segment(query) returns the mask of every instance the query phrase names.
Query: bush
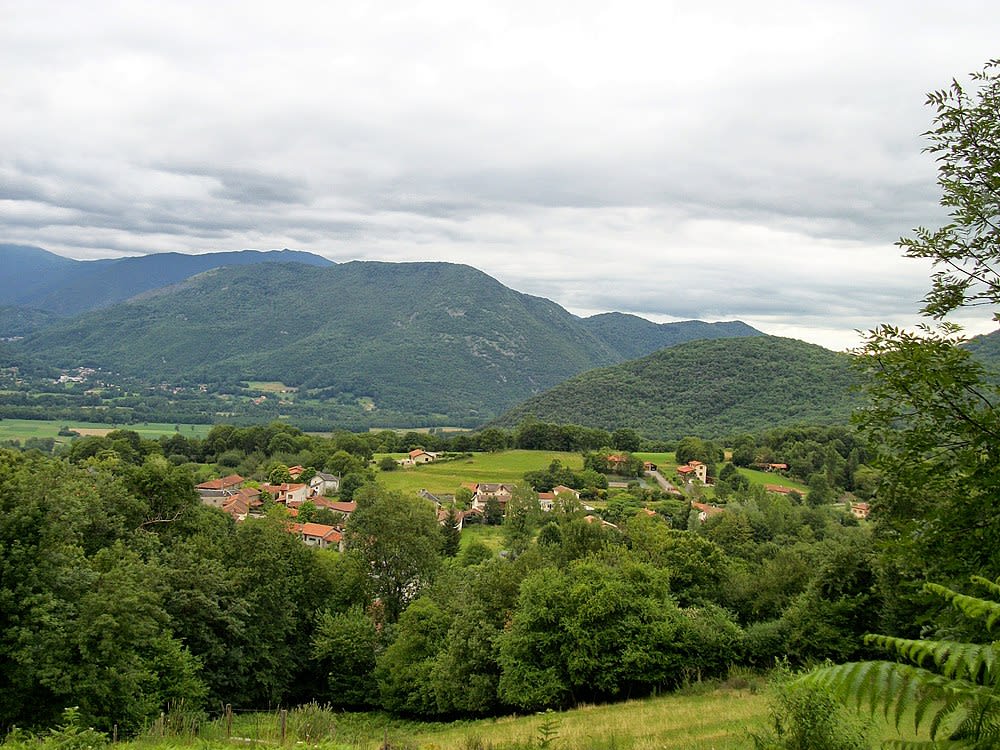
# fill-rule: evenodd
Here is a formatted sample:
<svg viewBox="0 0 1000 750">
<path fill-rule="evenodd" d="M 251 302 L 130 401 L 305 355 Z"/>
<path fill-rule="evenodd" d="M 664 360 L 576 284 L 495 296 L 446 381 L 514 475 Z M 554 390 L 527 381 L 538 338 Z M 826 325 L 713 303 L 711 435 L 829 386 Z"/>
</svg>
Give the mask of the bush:
<svg viewBox="0 0 1000 750">
<path fill-rule="evenodd" d="M 774 685 L 769 730 L 761 734 L 750 733 L 756 750 L 867 750 L 871 747 L 869 726 L 854 712 L 850 711 L 834 697 L 831 691 L 822 687 L 789 683 L 787 672 L 781 672 Z"/>
</svg>

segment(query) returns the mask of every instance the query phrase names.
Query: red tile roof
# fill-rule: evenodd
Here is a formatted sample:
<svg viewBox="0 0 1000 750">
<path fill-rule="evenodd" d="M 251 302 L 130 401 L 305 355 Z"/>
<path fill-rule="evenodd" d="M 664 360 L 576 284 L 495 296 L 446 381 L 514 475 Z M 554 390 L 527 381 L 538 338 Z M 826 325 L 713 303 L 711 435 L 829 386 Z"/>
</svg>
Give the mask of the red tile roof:
<svg viewBox="0 0 1000 750">
<path fill-rule="evenodd" d="M 233 474 L 226 477 L 212 480 L 196 485 L 197 489 L 221 490 L 241 484 L 245 479 L 237 474 Z"/>
</svg>

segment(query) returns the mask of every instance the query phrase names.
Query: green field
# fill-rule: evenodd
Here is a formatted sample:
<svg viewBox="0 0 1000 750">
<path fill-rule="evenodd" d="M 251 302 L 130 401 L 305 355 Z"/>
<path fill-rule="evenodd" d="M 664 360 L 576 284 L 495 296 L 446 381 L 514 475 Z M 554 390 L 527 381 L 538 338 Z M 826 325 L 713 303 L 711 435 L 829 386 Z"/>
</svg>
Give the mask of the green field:
<svg viewBox="0 0 1000 750">
<path fill-rule="evenodd" d="M 607 705 L 588 705 L 566 711 L 489 719 L 446 722 L 423 722 L 394 719 L 383 713 L 328 713 L 317 708 L 290 711 L 287 720 L 288 733 L 284 746 L 306 745 L 324 750 L 375 750 L 385 746 L 410 750 L 526 750 L 548 746 L 556 750 L 748 750 L 754 746 L 748 732 L 765 728 L 769 704 L 763 691 L 706 687 L 702 689 Z M 233 741 L 227 742 L 223 719 L 201 727 L 197 737 L 159 736 L 157 731 L 124 746 L 137 750 L 172 750 L 183 745 L 211 750 L 237 746 L 282 747 L 279 715 L 275 713 L 235 714 L 232 730 Z M 543 722 L 553 732 L 549 745 L 540 744 Z"/>
<path fill-rule="evenodd" d="M 154 438 L 175 433 L 175 427 L 179 427 L 179 432 L 186 437 L 204 438 L 213 425 L 196 425 L 165 423 L 145 423 L 130 425 L 113 425 L 103 423 L 60 421 L 9 419 L 0 419 L 0 441 L 11 440 L 25 440 L 29 438 L 55 438 L 58 443 L 68 442 L 70 438 L 57 436 L 58 431 L 64 426 L 83 435 L 102 435 L 114 429 L 126 429 L 136 432 L 145 438 Z"/>
<path fill-rule="evenodd" d="M 808 487 L 801 482 L 776 473 L 766 472 L 751 469 L 739 468 L 740 473 L 747 477 L 752 485 L 763 485 L 768 484 L 785 486 L 796 490 L 805 495 L 808 491 Z"/>
<path fill-rule="evenodd" d="M 265 392 L 276 393 L 297 392 L 297 388 L 288 386 L 282 382 L 278 381 L 248 381 L 247 385 L 250 390 Z"/>
<path fill-rule="evenodd" d="M 747 729 L 763 727 L 767 714 L 767 701 L 763 694 L 732 690 L 717 690 L 701 694 L 681 694 L 609 705 L 586 706 L 569 711 L 464 723 L 456 727 L 444 727 L 408 738 L 420 749 L 459 750 L 475 746 L 470 741 L 477 737 L 484 747 L 537 746 L 542 722 L 550 722 L 556 733 L 552 746 L 566 750 L 590 748 L 627 748 L 631 750 L 721 750 L 753 747 Z"/>
<path fill-rule="evenodd" d="M 388 488 L 411 492 L 425 489 L 433 493 L 454 493 L 463 483 L 476 482 L 492 482 L 515 483 L 522 482 L 524 473 L 547 468 L 553 459 L 557 459 L 573 470 L 581 470 L 583 465 L 582 457 L 579 453 L 517 450 L 495 453 L 474 453 L 471 457 L 432 463 L 388 472 L 379 472 L 379 481 Z M 396 458 L 401 458 L 405 454 L 392 454 Z"/>
</svg>

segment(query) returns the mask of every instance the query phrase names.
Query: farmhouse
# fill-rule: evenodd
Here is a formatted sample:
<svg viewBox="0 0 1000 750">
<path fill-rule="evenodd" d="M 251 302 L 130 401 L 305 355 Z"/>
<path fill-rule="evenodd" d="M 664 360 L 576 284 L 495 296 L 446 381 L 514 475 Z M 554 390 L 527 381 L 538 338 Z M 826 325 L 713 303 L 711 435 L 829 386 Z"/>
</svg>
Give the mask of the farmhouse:
<svg viewBox="0 0 1000 750">
<path fill-rule="evenodd" d="M 687 480 L 696 479 L 704 484 L 708 484 L 707 469 L 707 465 L 700 461 L 692 460 L 685 465 L 677 467 L 676 472 Z"/>
<path fill-rule="evenodd" d="M 515 485 L 500 483 L 477 483 L 475 487 L 471 505 L 472 510 L 485 510 L 486 503 L 491 499 L 495 499 L 498 503 L 501 509 L 504 510 L 508 501 L 510 500 Z"/>
</svg>

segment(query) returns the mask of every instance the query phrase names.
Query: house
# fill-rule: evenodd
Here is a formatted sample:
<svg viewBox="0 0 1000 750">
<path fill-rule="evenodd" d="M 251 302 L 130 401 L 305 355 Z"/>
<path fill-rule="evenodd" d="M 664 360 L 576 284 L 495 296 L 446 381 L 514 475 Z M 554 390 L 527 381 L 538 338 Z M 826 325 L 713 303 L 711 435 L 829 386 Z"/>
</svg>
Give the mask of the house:
<svg viewBox="0 0 1000 750">
<path fill-rule="evenodd" d="M 567 494 L 571 494 L 575 499 L 579 499 L 580 495 L 579 491 L 569 487 L 562 485 L 558 485 L 552 488 L 552 492 L 554 495 Z"/>
<path fill-rule="evenodd" d="M 687 480 L 696 479 L 703 484 L 708 484 L 707 469 L 707 465 L 700 461 L 692 460 L 685 465 L 677 467 L 676 472 Z"/>
<path fill-rule="evenodd" d="M 310 496 L 330 494 L 335 494 L 339 491 L 340 481 L 340 477 L 338 476 L 323 472 L 317 472 L 309 481 L 309 492 Z"/>
<path fill-rule="evenodd" d="M 244 478 L 237 474 L 233 474 L 226 477 L 220 478 L 197 484 L 195 488 L 199 495 L 204 500 L 211 498 L 222 498 L 233 494 L 243 486 Z"/>
<path fill-rule="evenodd" d="M 289 475 L 292 479 L 298 479 L 304 471 L 304 467 L 300 465 L 297 465 L 288 467 L 288 471 Z"/>
<path fill-rule="evenodd" d="M 607 457 L 608 469 L 615 473 L 620 470 L 628 464 L 628 458 L 619 454 L 612 454 Z"/>
<path fill-rule="evenodd" d="M 440 455 L 439 453 L 429 452 L 420 449 L 416 449 L 409 452 L 408 456 L 410 461 L 414 464 L 430 463 L 437 459 Z"/>
<path fill-rule="evenodd" d="M 644 461 L 643 466 L 645 472 L 655 472 L 658 468 L 656 464 L 650 461 Z"/>
<path fill-rule="evenodd" d="M 290 531 L 297 534 L 306 545 L 324 549 L 333 546 L 341 550 L 343 542 L 343 536 L 336 528 L 324 524 L 312 523 L 299 524 L 295 523 L 289 525 Z"/>
<path fill-rule="evenodd" d="M 599 523 L 602 528 L 610 528 L 617 529 L 617 526 L 598 517 L 594 515 L 586 515 L 583 519 L 586 523 L 591 524 Z"/>
<path fill-rule="evenodd" d="M 505 509 L 507 503 L 510 499 L 515 485 L 511 485 L 500 483 L 478 483 L 476 487 L 471 504 L 471 508 L 480 510 L 484 510 L 487 502 L 491 499 L 495 499 L 499 504 L 501 511 Z"/>
<path fill-rule="evenodd" d="M 699 521 L 703 522 L 710 517 L 724 513 L 724 509 L 715 506 L 697 502 L 692 502 L 691 505 L 692 509 L 697 510 Z"/>
<path fill-rule="evenodd" d="M 325 508 L 337 513 L 342 514 L 345 518 L 345 522 L 357 508 L 356 502 L 344 502 L 334 501 L 322 496 L 316 496 L 310 500 L 319 508 Z"/>
<path fill-rule="evenodd" d="M 850 512 L 855 518 L 862 519 L 867 519 L 870 513 L 870 505 L 866 502 L 852 502 L 850 505 Z"/>
<path fill-rule="evenodd" d="M 555 492 L 538 492 L 539 508 L 544 512 L 551 512 L 554 508 L 556 497 Z"/>
<path fill-rule="evenodd" d="M 262 506 L 260 489 L 246 487 L 221 499 L 221 502 L 217 505 L 213 502 L 208 503 L 220 509 L 231 516 L 237 521 L 242 521 L 252 515 L 256 515 L 256 511 Z"/>
<path fill-rule="evenodd" d="M 261 490 L 269 493 L 276 503 L 283 504 L 290 507 L 294 507 L 303 504 L 309 497 L 309 485 L 304 483 L 283 483 L 279 485 L 261 485 Z"/>
</svg>

